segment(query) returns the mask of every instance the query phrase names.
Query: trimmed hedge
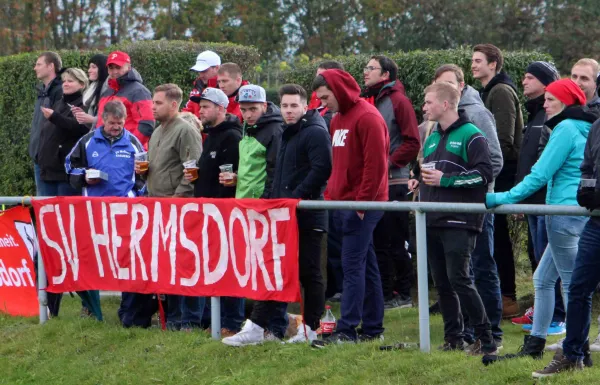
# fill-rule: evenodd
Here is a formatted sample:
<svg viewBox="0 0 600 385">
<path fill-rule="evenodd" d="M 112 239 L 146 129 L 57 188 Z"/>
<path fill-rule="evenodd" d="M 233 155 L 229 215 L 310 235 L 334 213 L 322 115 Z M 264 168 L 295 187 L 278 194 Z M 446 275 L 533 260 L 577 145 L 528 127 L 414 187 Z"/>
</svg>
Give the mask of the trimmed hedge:
<svg viewBox="0 0 600 385">
<path fill-rule="evenodd" d="M 33 68 L 39 52 L 0 57 L 0 196 L 34 195 L 35 191 L 32 160 L 29 158 L 27 150 L 34 102 L 36 97 L 36 88 L 37 82 Z M 133 43 L 124 43 L 107 49 L 105 53 L 118 49 L 129 53 L 134 68 L 140 72 L 146 86 L 151 90 L 159 84 L 168 83 L 175 83 L 181 86 L 185 95 L 190 92 L 195 75 L 189 70 L 199 52 L 208 49 L 215 51 L 221 56 L 223 62 L 237 62 L 245 72 L 252 69 L 260 62 L 260 53 L 253 47 L 245 47 L 233 44 L 209 43 L 199 43 L 180 41 L 146 41 Z M 97 52 L 73 51 L 60 51 L 64 66 L 87 69 L 88 59 Z"/>
<path fill-rule="evenodd" d="M 471 48 L 462 48 L 447 50 L 431 50 L 406 52 L 384 53 L 395 61 L 399 68 L 398 77 L 405 87 L 408 96 L 412 102 L 416 112 L 420 117 L 423 98 L 423 90 L 432 82 L 435 71 L 440 65 L 452 63 L 458 65 L 463 69 L 465 76 L 465 82 L 477 89 L 481 88 L 481 84 L 473 78 L 470 70 L 472 53 Z M 504 68 L 513 80 L 522 93 L 521 79 L 527 66 L 532 62 L 538 60 L 553 60 L 549 55 L 537 52 L 504 52 L 505 63 Z M 320 60 L 298 66 L 284 76 L 285 83 L 294 83 L 302 85 L 309 92 Z M 348 57 L 334 57 L 333 59 L 341 62 L 357 81 L 362 88 L 363 84 L 363 70 L 372 55 L 362 54 Z"/>
</svg>

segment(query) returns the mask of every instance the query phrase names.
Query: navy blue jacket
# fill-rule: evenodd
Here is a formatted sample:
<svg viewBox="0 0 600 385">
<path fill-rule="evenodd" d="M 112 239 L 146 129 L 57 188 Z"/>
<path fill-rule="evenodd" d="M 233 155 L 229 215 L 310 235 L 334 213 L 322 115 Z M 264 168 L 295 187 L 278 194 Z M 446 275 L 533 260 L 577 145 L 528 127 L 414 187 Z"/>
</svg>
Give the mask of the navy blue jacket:
<svg viewBox="0 0 600 385">
<path fill-rule="evenodd" d="M 305 200 L 323 200 L 323 194 L 332 169 L 332 156 L 331 139 L 325 121 L 316 110 L 310 110 L 299 122 L 293 125 L 285 125 L 277 158 L 273 186 L 270 198 L 299 198 Z M 320 229 L 327 231 L 327 210 L 299 210 L 297 213 L 299 229 L 304 230 Z"/>
<path fill-rule="evenodd" d="M 125 129 L 121 137 L 112 142 L 103 135 L 103 127 L 99 127 L 81 138 L 66 158 L 65 163 L 65 168 L 72 186 L 76 188 L 83 188 L 83 196 L 102 196 L 135 197 L 145 192 L 145 184 L 139 175 L 134 174 L 135 153 L 145 152 L 143 146 L 135 136 Z M 98 184 L 88 186 L 85 180 L 85 172 L 88 168 L 102 171 L 108 174 L 108 181 L 101 180 Z"/>
</svg>

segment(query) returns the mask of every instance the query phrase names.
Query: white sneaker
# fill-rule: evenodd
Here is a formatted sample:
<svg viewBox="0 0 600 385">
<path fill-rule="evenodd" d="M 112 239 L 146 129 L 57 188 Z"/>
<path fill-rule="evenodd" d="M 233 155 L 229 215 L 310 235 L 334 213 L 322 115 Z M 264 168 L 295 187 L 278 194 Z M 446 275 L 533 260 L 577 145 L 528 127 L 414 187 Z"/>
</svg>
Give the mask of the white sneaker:
<svg viewBox="0 0 600 385">
<path fill-rule="evenodd" d="M 591 345 L 590 343 L 590 351 L 593 352 L 600 352 L 600 333 Z"/>
<path fill-rule="evenodd" d="M 561 338 L 560 340 L 553 344 L 546 346 L 545 349 L 547 351 L 556 351 L 563 348 L 563 343 L 565 339 L 566 338 Z"/>
<path fill-rule="evenodd" d="M 292 343 L 304 343 L 308 342 L 311 343 L 318 338 L 316 331 L 314 331 L 307 325 L 303 324 L 298 326 L 298 330 L 297 334 L 285 342 L 289 344 Z"/>
<path fill-rule="evenodd" d="M 222 339 L 222 343 L 231 346 L 239 347 L 244 346 L 262 344 L 264 341 L 264 329 L 254 323 L 248 319 L 245 323 L 241 331 L 234 335 L 235 336 L 227 337 Z"/>
</svg>

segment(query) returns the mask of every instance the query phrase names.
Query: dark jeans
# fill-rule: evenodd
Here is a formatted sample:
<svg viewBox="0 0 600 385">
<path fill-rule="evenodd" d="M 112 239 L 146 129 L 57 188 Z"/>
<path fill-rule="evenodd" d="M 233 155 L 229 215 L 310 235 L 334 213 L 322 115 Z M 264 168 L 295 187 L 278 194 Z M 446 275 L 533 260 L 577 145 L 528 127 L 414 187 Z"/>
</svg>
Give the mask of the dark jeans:
<svg viewBox="0 0 600 385">
<path fill-rule="evenodd" d="M 541 259 L 544 252 L 548 244 L 548 240 L 546 228 L 545 217 L 544 215 L 535 216 L 533 215 L 528 215 L 527 217 L 529 229 L 532 241 L 533 248 L 536 264 L 536 268 Z M 565 322 L 565 311 L 561 288 L 561 281 L 559 277 L 556 283 L 555 290 L 555 305 L 552 322 Z"/>
<path fill-rule="evenodd" d="M 335 210 L 328 210 L 329 220 L 329 227 L 327 237 L 327 280 L 326 297 L 328 298 L 337 293 L 341 293 L 343 290 L 343 274 L 341 258 L 341 234 L 339 229 L 335 225 L 334 216 Z"/>
<path fill-rule="evenodd" d="M 507 215 L 499 214 L 495 214 L 494 239 L 494 257 L 496 261 L 500 282 L 502 295 L 510 298 L 516 301 L 516 291 L 515 260 L 513 252 L 512 241 L 510 237 L 508 226 Z M 495 192 L 504 192 L 509 190 L 514 186 L 516 170 L 516 162 L 505 162 L 502 170 L 498 176 L 495 183 Z"/>
<path fill-rule="evenodd" d="M 485 352 L 495 351 L 495 346 L 492 336 L 490 323 L 487 317 L 483 303 L 469 274 L 469 267 L 471 254 L 475 247 L 476 233 L 468 230 L 435 228 L 428 231 L 427 242 L 428 258 L 444 322 L 444 338 L 447 343 L 461 344 L 464 338 L 463 331 L 464 327 L 461 309 L 461 304 L 474 329 L 475 338 L 481 340 Z"/>
<path fill-rule="evenodd" d="M 341 306 L 341 316 L 338 322 L 336 331 L 341 332 L 353 338 L 357 336 L 356 329 L 362 321 L 362 329 L 365 334 L 374 335 L 384 333 L 383 320 L 384 312 L 381 282 L 373 241 L 373 232 L 383 214 L 381 211 L 366 211 L 362 221 L 355 210 L 340 210 L 335 212 L 334 219 L 335 224 L 342 232 L 342 264 L 344 276 Z"/>
<path fill-rule="evenodd" d="M 181 300 L 181 327 L 201 327 L 202 320 L 205 306 L 206 299 L 205 297 L 189 296 L 183 296 Z"/>
<path fill-rule="evenodd" d="M 158 300 L 151 294 L 143 294 L 123 292 L 120 308 L 118 310 L 118 315 L 121 322 L 124 327 L 131 327 L 135 326 L 140 327 L 147 328 L 151 326 L 151 318 L 158 308 Z"/>
<path fill-rule="evenodd" d="M 409 238 L 409 213 L 398 211 L 386 211 L 376 227 L 373 236 L 373 240 L 377 257 L 379 270 L 381 275 L 382 286 L 384 299 L 388 300 L 394 297 L 394 291 L 405 297 L 410 297 L 410 292 L 413 281 L 413 267 L 411 259 L 405 245 Z M 408 190 L 407 185 L 391 185 L 389 188 L 389 201 L 405 201 Z"/>
<path fill-rule="evenodd" d="M 179 295 L 165 295 L 167 304 L 165 312 L 166 324 L 168 328 L 180 329 L 181 325 L 182 305 L 183 300 L 183 296 Z"/>
<path fill-rule="evenodd" d="M 312 230 L 301 230 L 299 234 L 299 276 L 300 282 L 304 291 L 304 312 L 303 316 L 306 323 L 312 330 L 316 330 L 319 326 L 325 303 L 323 279 L 321 271 L 321 241 L 325 232 Z M 283 318 L 282 310 L 287 312 L 287 304 L 273 301 L 261 301 L 256 303 L 253 309 L 251 320 L 258 325 L 271 331 L 278 336 L 280 331 L 277 327 L 273 330 L 273 320 Z"/>
<path fill-rule="evenodd" d="M 584 359 L 583 346 L 588 339 L 591 322 L 592 296 L 597 286 L 600 282 L 600 220 L 593 217 L 587 223 L 580 237 L 577 256 L 570 284 L 567 311 L 567 329 L 566 338 L 563 344 L 564 353 L 569 360 L 573 361 Z"/>
<path fill-rule="evenodd" d="M 476 245 L 471 257 L 471 276 L 474 281 L 477 290 L 480 296 L 492 328 L 492 334 L 495 340 L 501 340 L 503 336 L 503 332 L 500 326 L 502 318 L 502 297 L 500 289 L 500 284 L 496 264 L 494 258 L 494 214 L 485 214 L 482 231 L 476 238 Z M 469 326 L 465 328 L 465 335 L 466 339 L 474 339 L 474 333 L 467 316 L 467 312 L 463 310 L 465 317 L 465 324 Z"/>
</svg>

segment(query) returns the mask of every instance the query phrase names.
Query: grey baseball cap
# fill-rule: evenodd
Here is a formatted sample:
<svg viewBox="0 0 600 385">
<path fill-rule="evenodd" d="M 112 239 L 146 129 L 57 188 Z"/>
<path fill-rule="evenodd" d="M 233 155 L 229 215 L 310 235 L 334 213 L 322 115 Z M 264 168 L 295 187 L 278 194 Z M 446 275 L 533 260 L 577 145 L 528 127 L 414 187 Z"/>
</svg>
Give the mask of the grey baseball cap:
<svg viewBox="0 0 600 385">
<path fill-rule="evenodd" d="M 240 103 L 246 102 L 257 103 L 266 103 L 266 94 L 265 90 L 261 86 L 255 85 L 245 85 L 240 88 L 238 93 L 237 100 Z"/>
<path fill-rule="evenodd" d="M 210 101 L 217 105 L 227 108 L 229 104 L 229 100 L 225 93 L 219 89 L 215 88 L 207 87 L 209 88 L 205 88 L 200 98 L 202 101 L 202 99 Z"/>
</svg>

